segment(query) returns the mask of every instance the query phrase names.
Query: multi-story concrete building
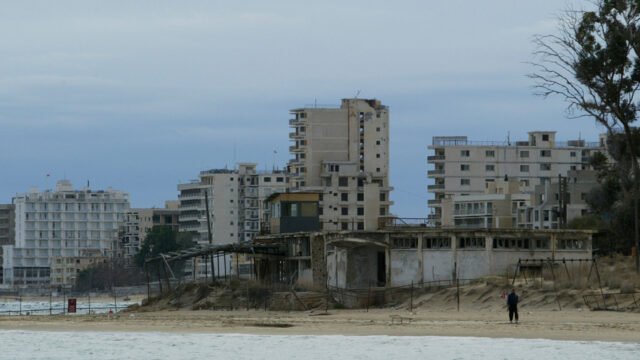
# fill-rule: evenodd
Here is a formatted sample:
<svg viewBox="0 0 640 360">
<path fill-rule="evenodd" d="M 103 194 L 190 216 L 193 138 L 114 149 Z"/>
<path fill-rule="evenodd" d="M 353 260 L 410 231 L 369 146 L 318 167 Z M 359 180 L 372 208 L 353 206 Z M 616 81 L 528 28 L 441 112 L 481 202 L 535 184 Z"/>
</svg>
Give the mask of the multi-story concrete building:
<svg viewBox="0 0 640 360">
<path fill-rule="evenodd" d="M 178 229 L 178 221 L 179 209 L 171 209 L 172 203 L 167 202 L 164 208 L 136 208 L 128 210 L 124 216 L 124 223 L 120 229 L 121 249 L 125 258 L 130 259 L 138 253 L 148 233 L 152 227 L 162 225 L 168 226 L 177 231 Z"/>
<path fill-rule="evenodd" d="M 179 207 L 179 231 L 193 232 L 195 241 L 201 243 L 208 243 L 207 219 L 206 215 L 205 190 L 208 194 L 213 243 L 218 244 L 225 244 L 241 242 L 250 242 L 260 231 L 260 223 L 266 218 L 265 213 L 271 210 L 264 203 L 265 199 L 273 193 L 278 192 L 285 192 L 288 184 L 288 176 L 283 172 L 258 173 L 255 163 L 238 163 L 238 170 L 217 169 L 202 171 L 199 175 L 199 180 L 194 180 L 190 183 L 178 185 L 180 206 Z"/>
<path fill-rule="evenodd" d="M 81 271 L 86 269 L 91 266 L 101 263 L 107 262 L 110 259 L 104 256 L 99 250 L 84 250 L 80 252 L 79 256 L 67 257 L 55 257 L 51 258 L 50 283 L 52 287 L 67 286 L 75 283 L 78 275 Z"/>
<path fill-rule="evenodd" d="M 290 133 L 290 140 L 295 143 L 289 148 L 293 157 L 288 163 L 292 190 L 320 193 L 320 221 L 324 230 L 374 230 L 378 228 L 379 218 L 389 216 L 389 208 L 393 204 L 388 197 L 392 188 L 389 184 L 389 109 L 378 100 L 354 99 L 343 99 L 340 108 L 327 108 L 307 107 L 290 110 L 294 118 L 288 121 L 294 131 Z"/>
<path fill-rule="evenodd" d="M 442 208 L 441 203 L 446 196 L 461 195 L 482 194 L 488 183 L 507 177 L 520 179 L 525 192 L 533 194 L 536 185 L 542 184 L 559 175 L 566 176 L 568 171 L 586 169 L 591 155 L 597 151 L 605 153 L 605 137 L 601 136 L 598 142 L 587 142 L 583 140 L 561 142 L 555 141 L 555 132 L 548 131 L 530 132 L 528 141 L 502 142 L 476 142 L 467 140 L 467 136 L 434 137 L 429 149 L 434 151 L 433 155 L 428 156 L 428 162 L 435 167 L 427 172 L 430 179 L 434 179 L 434 183 L 428 186 L 428 191 L 434 194 L 434 199 L 428 201 L 436 225 L 441 225 Z"/>
<path fill-rule="evenodd" d="M 522 192 L 523 185 L 517 178 L 507 180 L 498 180 L 488 183 L 484 194 L 460 195 L 445 197 L 442 201 L 442 226 L 457 228 L 509 228 L 516 227 L 518 210 L 531 204 L 533 195 Z"/>
<path fill-rule="evenodd" d="M 556 177 L 545 183 L 535 187 L 535 191 L 533 195 L 533 201 L 530 206 L 520 207 L 518 210 L 518 221 L 517 226 L 521 228 L 538 229 L 557 229 L 561 227 L 562 219 L 567 223 L 576 218 L 586 214 L 589 210 L 589 206 L 586 202 L 587 194 L 598 185 L 596 170 L 578 170 L 576 171 L 568 171 L 567 175 L 562 181 L 562 186 L 560 179 Z"/>
<path fill-rule="evenodd" d="M 32 188 L 30 192 L 19 194 L 14 198 L 15 210 L 15 245 L 3 245 L 4 256 L 3 261 L 4 275 L 3 284 L 7 286 L 45 286 L 50 284 L 50 267 L 52 258 L 75 258 L 86 252 L 91 251 L 105 257 L 113 257 L 117 247 L 119 226 L 123 221 L 125 212 L 130 206 L 128 194 L 119 190 L 93 191 L 88 189 L 74 190 L 72 184 L 67 180 L 62 180 L 57 183 L 55 191 L 38 192 L 36 188 Z"/>
<path fill-rule="evenodd" d="M 12 204 L 0 204 L 0 285 L 3 281 L 3 271 L 2 262 L 3 254 L 2 245 L 13 245 L 15 240 L 14 231 L 15 224 L 14 223 L 15 206 Z"/>
</svg>

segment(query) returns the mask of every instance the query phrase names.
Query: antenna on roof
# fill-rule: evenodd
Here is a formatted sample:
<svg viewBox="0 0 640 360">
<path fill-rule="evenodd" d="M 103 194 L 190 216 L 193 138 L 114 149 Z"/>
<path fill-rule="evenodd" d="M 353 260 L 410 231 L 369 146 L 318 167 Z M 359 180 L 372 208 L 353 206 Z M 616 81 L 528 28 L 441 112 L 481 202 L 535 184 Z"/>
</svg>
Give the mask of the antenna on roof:
<svg viewBox="0 0 640 360">
<path fill-rule="evenodd" d="M 510 142 L 510 131 L 508 131 L 507 140 L 507 144 L 510 145 L 511 145 Z"/>
<path fill-rule="evenodd" d="M 359 95 L 361 91 L 362 90 L 357 90 L 355 95 L 354 98 L 354 99 L 358 99 L 357 98 Z"/>
</svg>

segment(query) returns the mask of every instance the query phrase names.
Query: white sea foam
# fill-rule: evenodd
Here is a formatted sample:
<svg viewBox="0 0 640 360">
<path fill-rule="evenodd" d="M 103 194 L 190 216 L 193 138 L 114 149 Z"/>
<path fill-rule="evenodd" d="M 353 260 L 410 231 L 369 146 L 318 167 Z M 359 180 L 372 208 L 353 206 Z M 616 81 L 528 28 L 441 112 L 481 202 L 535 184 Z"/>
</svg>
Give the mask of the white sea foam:
<svg viewBox="0 0 640 360">
<path fill-rule="evenodd" d="M 185 334 L 146 332 L 136 333 L 114 332 L 67 332 L 0 330 L 0 358 L 15 359 L 137 359 L 201 359 L 205 358 L 228 359 L 451 359 L 516 359 L 557 360 L 612 359 L 636 359 L 640 351 L 640 343 L 587 342 L 542 340 L 538 339 L 499 339 L 460 337 L 372 336 L 294 336 L 272 335 L 216 334 Z"/>
</svg>

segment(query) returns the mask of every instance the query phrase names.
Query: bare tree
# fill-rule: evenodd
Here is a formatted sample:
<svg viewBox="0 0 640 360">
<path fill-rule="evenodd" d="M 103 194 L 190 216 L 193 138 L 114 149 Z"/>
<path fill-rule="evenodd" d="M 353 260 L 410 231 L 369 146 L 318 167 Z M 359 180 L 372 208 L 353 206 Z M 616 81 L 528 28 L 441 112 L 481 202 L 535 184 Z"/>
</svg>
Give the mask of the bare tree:
<svg viewBox="0 0 640 360">
<path fill-rule="evenodd" d="M 545 97 L 553 95 L 562 97 L 568 104 L 567 109 L 569 117 L 590 117 L 606 128 L 609 136 L 618 133 L 624 134 L 631 163 L 632 178 L 631 185 L 624 189 L 627 194 L 635 197 L 635 226 L 636 270 L 640 272 L 640 246 L 638 230 L 638 201 L 639 189 L 638 150 L 633 135 L 632 123 L 637 120 L 638 108 L 636 95 L 640 86 L 640 2 L 635 0 L 594 0 L 594 11 L 577 10 L 567 10 L 560 15 L 557 34 L 536 35 L 533 41 L 536 46 L 533 62 L 534 72 L 528 76 L 533 80 L 537 95 Z"/>
</svg>

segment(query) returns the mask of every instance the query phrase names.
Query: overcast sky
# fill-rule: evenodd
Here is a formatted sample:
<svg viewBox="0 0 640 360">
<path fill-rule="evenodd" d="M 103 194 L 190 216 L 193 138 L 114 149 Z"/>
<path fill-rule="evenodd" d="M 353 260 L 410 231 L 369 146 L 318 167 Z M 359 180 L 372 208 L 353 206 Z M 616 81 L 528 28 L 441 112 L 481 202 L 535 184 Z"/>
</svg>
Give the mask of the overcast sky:
<svg viewBox="0 0 640 360">
<path fill-rule="evenodd" d="M 201 169 L 233 167 L 234 160 L 260 163 L 260 169 L 273 167 L 273 151 L 277 150 L 276 165 L 282 167 L 288 159 L 288 110 L 310 104 L 337 104 L 346 97 L 378 98 L 391 108 L 391 176 L 393 212 L 404 217 L 424 217 L 427 213 L 427 148 L 433 136 L 466 135 L 475 140 L 505 140 L 509 131 L 512 139 L 525 139 L 527 130 L 556 130 L 559 141 L 581 137 L 596 141 L 600 129 L 589 119 L 570 120 L 565 117 L 562 100 L 533 97 L 528 74 L 532 34 L 554 32 L 556 15 L 568 5 L 584 3 L 553 0 L 517 1 L 275 1 L 82 1 L 8 1 L 0 3 L 0 203 L 9 202 L 14 194 L 28 191 L 30 186 L 51 187 L 64 175 L 80 188 L 90 179 L 92 189 L 116 188 L 130 192 L 133 207 L 163 206 L 164 200 L 177 199 L 176 184 L 195 178 Z"/>
</svg>

